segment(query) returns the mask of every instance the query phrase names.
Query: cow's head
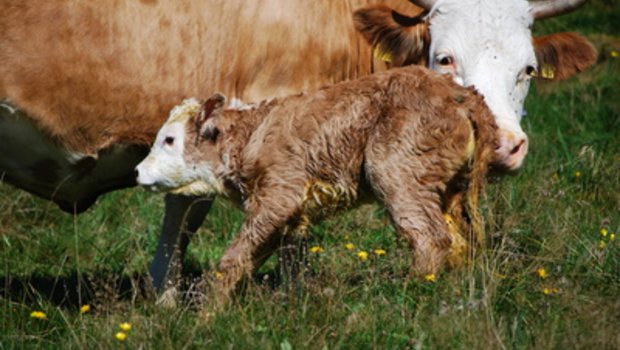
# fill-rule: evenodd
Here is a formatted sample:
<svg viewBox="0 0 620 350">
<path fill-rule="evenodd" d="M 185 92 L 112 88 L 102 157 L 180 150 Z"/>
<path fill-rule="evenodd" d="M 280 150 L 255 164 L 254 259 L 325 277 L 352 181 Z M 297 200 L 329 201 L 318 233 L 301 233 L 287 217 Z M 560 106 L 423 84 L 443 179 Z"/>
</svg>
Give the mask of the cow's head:
<svg viewBox="0 0 620 350">
<path fill-rule="evenodd" d="M 374 48 L 375 56 L 389 62 L 393 66 L 412 64 L 426 64 L 432 69 L 452 75 L 457 83 L 466 86 L 474 86 L 484 97 L 500 128 L 500 146 L 497 151 L 504 166 L 510 170 L 519 169 L 528 150 L 528 140 L 520 125 L 524 102 L 532 77 L 553 80 L 564 79 L 592 65 L 596 58 L 596 50 L 586 39 L 576 33 L 558 33 L 539 38 L 532 38 L 530 28 L 534 20 L 550 17 L 571 11 L 586 0 L 566 0 L 529 2 L 524 0 L 410 0 L 425 11 L 414 17 L 405 16 L 385 6 L 374 6 L 356 11 L 354 15 L 356 27 Z"/>
<path fill-rule="evenodd" d="M 178 194 L 189 195 L 209 195 L 221 193 L 224 187 L 220 177 L 216 175 L 217 169 L 221 167 L 221 159 L 216 146 L 206 150 L 198 148 L 204 146 L 205 141 L 215 144 L 219 130 L 209 125 L 213 118 L 223 107 L 225 103 L 225 97 L 220 94 L 215 94 L 202 103 L 195 99 L 188 99 L 172 109 L 168 119 L 159 131 L 155 141 L 149 154 L 136 168 L 137 183 L 155 191 L 165 191 Z"/>
</svg>

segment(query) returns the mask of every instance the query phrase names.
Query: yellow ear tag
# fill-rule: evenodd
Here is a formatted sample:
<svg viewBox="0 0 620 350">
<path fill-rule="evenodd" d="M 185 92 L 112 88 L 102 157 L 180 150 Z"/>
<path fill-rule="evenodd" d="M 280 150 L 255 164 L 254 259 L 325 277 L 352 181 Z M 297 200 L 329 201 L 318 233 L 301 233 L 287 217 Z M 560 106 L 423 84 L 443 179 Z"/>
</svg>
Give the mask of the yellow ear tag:
<svg viewBox="0 0 620 350">
<path fill-rule="evenodd" d="M 541 77 L 544 79 L 548 79 L 550 80 L 554 79 L 555 75 L 555 67 L 552 66 L 548 64 L 543 64 L 541 67 Z"/>
<path fill-rule="evenodd" d="M 376 45 L 373 51 L 373 55 L 375 58 L 385 62 L 391 63 L 393 59 L 392 54 L 388 51 L 384 50 L 380 45 Z"/>
</svg>

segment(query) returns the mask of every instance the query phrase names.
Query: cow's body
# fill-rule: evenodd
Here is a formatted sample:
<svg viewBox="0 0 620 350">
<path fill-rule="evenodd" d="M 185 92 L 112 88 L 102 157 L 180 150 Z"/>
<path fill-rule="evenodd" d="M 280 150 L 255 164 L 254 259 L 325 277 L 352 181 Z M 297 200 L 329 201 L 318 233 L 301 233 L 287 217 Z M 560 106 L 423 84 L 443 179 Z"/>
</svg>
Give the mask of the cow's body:
<svg viewBox="0 0 620 350">
<path fill-rule="evenodd" d="M 121 149 L 139 147 L 148 148 L 169 110 L 179 99 L 218 90 L 247 102 L 316 88 L 323 85 L 367 74 L 372 70 L 370 48 L 355 33 L 351 12 L 363 1 L 333 2 L 303 2 L 275 1 L 256 3 L 241 1 L 161 1 L 157 2 L 121 1 L 94 3 L 75 1 L 58 3 L 54 1 L 6 2 L 0 6 L 0 98 L 7 107 L 1 111 L 3 126 L 0 130 L 3 147 L 0 164 L 5 180 L 36 194 L 53 200 L 69 211 L 86 209 L 99 193 L 132 184 L 132 169 L 144 154 L 139 152 L 125 159 L 108 157 Z M 102 164 L 108 159 L 116 164 L 118 171 L 112 172 Z M 303 14 L 308 27 L 301 28 L 297 17 Z M 28 135 L 14 132 L 17 128 L 29 131 Z"/>
<path fill-rule="evenodd" d="M 390 55 L 406 53 L 402 62 L 391 61 L 390 65 L 427 64 L 438 69 L 429 39 L 436 40 L 450 33 L 432 32 L 433 22 L 442 11 L 436 10 L 412 27 L 401 27 L 391 9 L 414 16 L 423 10 L 400 0 L 295 1 L 277 0 L 250 2 L 238 0 L 224 1 L 172 0 L 142 1 L 123 0 L 99 2 L 69 1 L 26 1 L 11 0 L 0 3 L 0 172 L 2 180 L 54 201 L 68 212 L 80 212 L 88 208 L 101 193 L 134 185 L 133 168 L 146 153 L 169 108 L 183 97 L 204 95 L 216 90 L 248 102 L 305 90 L 313 90 L 323 85 L 368 74 L 386 65 L 372 58 L 372 52 L 395 49 L 401 50 Z M 168 197 L 163 237 L 153 266 L 161 266 L 154 274 L 156 283 L 160 288 L 167 268 L 160 265 L 169 260 L 178 244 L 188 239 L 177 236 L 183 224 L 182 216 L 193 201 L 183 197 Z M 520 167 L 527 148 L 515 115 L 508 113 L 513 122 L 499 150 L 513 157 L 507 167 Z M 489 32 L 502 24 L 492 2 L 482 2 L 464 10 L 457 10 L 449 15 L 464 19 L 457 11 L 489 13 L 470 30 L 475 31 L 482 25 Z M 196 229 L 209 208 L 209 202 L 200 202 L 188 213 L 190 231 Z M 504 16 L 527 17 L 518 21 L 520 40 L 528 43 L 531 14 L 513 13 Z M 565 42 L 560 50 L 548 51 L 557 66 L 566 66 L 564 58 L 572 42 Z M 369 3 L 388 5 L 377 12 L 371 6 L 352 18 L 352 12 Z M 499 59 L 513 55 L 524 48 L 509 46 Z M 590 63 L 572 60 L 581 64 L 570 68 L 566 76 L 582 69 Z M 523 68 L 499 66 L 496 76 Z M 457 80 L 466 74 L 460 68 L 449 71 Z M 458 57 L 467 63 L 480 60 L 466 56 Z M 356 25 L 371 45 L 354 32 Z M 478 81 L 462 78 L 462 83 L 477 85 Z M 464 33 L 468 40 L 481 37 Z M 546 46 L 552 47 L 554 40 L 547 40 Z M 504 109 L 491 110 L 498 116 Z M 442 18 L 443 23 L 450 23 L 450 18 Z"/>
<path fill-rule="evenodd" d="M 137 168 L 139 183 L 150 188 L 194 195 L 224 194 L 241 200 L 246 216 L 239 235 L 223 256 L 219 269 L 223 276 L 219 286 L 225 298 L 244 275 L 259 267 L 261 261 L 271 254 L 286 235 L 305 230 L 310 223 L 339 209 L 350 207 L 365 192 L 372 193 L 386 205 L 396 230 L 409 244 L 413 252 L 413 268 L 419 275 L 435 273 L 444 263 L 453 242 L 443 215 L 447 209 L 449 188 L 474 159 L 474 166 L 484 172 L 494 156 L 497 134 L 493 119 L 482 98 L 471 89 L 460 87 L 450 78 L 413 65 L 339 84 L 313 93 L 272 100 L 244 109 L 223 109 L 223 95 L 215 95 L 203 104 L 190 100 L 172 110 L 170 117 L 159 133 L 150 154 Z"/>
</svg>

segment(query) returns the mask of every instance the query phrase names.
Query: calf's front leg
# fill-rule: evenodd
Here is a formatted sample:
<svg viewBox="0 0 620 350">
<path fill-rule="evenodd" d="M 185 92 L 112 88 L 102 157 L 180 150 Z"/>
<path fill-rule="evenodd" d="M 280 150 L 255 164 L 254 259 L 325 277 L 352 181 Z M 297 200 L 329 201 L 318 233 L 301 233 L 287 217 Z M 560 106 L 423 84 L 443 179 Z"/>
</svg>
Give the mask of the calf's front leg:
<svg viewBox="0 0 620 350">
<path fill-rule="evenodd" d="M 213 301 L 206 301 L 215 303 L 216 307 L 225 304 L 242 279 L 252 274 L 282 243 L 282 234 L 289 223 L 293 222 L 300 212 L 303 186 L 303 181 L 273 181 L 284 185 L 271 186 L 261 191 L 260 197 L 249 199 L 246 205 L 246 218 L 237 237 L 230 247 L 226 250 L 220 262 L 216 279 L 213 290 Z"/>
</svg>

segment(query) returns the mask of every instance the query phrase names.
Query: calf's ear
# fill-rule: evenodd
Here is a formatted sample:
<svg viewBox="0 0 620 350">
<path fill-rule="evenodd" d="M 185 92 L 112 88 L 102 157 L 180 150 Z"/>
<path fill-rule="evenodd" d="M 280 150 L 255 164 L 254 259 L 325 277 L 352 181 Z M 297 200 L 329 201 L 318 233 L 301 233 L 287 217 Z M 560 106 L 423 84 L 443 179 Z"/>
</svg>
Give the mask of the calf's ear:
<svg viewBox="0 0 620 350">
<path fill-rule="evenodd" d="M 388 63 L 392 66 L 400 66 L 412 64 L 426 64 L 430 39 L 426 17 L 427 12 L 423 12 L 416 16 L 410 17 L 397 12 L 386 6 L 380 5 L 363 8 L 354 12 L 354 24 L 357 31 L 361 33 L 368 43 L 372 46 L 375 57 Z"/>
<path fill-rule="evenodd" d="M 560 81 L 586 69 L 595 63 L 597 56 L 597 52 L 593 45 L 584 37 L 578 34 L 570 32 L 564 32 L 533 38 L 533 44 L 539 67 L 538 77 L 542 79 Z"/>
<path fill-rule="evenodd" d="M 226 97 L 220 93 L 216 93 L 205 100 L 205 101 L 202 105 L 195 121 L 197 130 L 199 135 L 208 139 L 214 139 L 219 132 L 215 126 L 208 122 L 211 117 L 218 111 L 223 108 L 226 102 Z"/>
</svg>

